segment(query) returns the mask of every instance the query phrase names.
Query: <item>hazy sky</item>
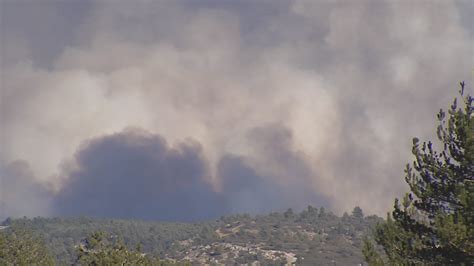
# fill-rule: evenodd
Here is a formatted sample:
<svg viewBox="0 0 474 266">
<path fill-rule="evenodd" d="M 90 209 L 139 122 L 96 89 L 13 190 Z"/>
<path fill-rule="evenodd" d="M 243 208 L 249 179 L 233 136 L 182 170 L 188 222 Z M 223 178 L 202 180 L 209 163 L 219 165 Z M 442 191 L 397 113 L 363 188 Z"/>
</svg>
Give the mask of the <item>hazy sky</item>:
<svg viewBox="0 0 474 266">
<path fill-rule="evenodd" d="M 17 216 L 89 215 L 111 217 L 180 220 L 203 219 L 236 212 L 255 213 L 309 205 L 324 206 L 339 214 L 359 204 L 366 213 L 383 215 L 393 206 L 393 199 L 407 190 L 403 177 L 404 165 L 411 161 L 411 139 L 415 136 L 425 139 L 434 139 L 437 110 L 449 104 L 458 91 L 458 82 L 464 79 L 471 94 L 474 77 L 474 1 L 384 1 L 260 0 L 116 1 L 0 0 L 1 15 L 0 156 L 0 217 Z"/>
</svg>

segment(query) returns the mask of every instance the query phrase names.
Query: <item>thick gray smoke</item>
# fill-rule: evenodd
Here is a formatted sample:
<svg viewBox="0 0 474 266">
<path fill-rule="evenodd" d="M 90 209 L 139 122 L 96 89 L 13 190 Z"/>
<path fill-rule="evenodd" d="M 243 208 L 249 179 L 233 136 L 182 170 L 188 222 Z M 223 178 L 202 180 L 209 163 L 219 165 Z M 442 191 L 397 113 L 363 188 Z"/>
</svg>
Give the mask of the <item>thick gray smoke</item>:
<svg viewBox="0 0 474 266">
<path fill-rule="evenodd" d="M 305 190 L 303 182 L 297 182 L 291 187 L 278 186 L 273 179 L 259 176 L 251 167 L 244 164 L 241 158 L 225 155 L 219 164 L 219 180 L 223 183 L 219 190 L 211 186 L 207 160 L 203 156 L 201 146 L 193 140 L 171 146 L 160 136 L 137 129 L 128 129 L 123 132 L 94 139 L 84 143 L 75 156 L 75 167 L 65 174 L 65 182 L 54 200 L 55 215 L 86 215 L 102 217 L 129 218 L 139 217 L 145 219 L 174 220 L 186 221 L 215 218 L 220 215 L 239 212 L 256 213 L 280 209 L 284 207 L 296 207 L 299 202 L 303 202 L 300 195 Z M 278 155 L 283 160 L 294 160 L 287 154 L 283 153 Z"/>
<path fill-rule="evenodd" d="M 191 142 L 183 143 L 170 147 L 162 137 L 135 129 L 91 140 L 80 150 L 76 154 L 76 168 L 69 173 L 66 180 L 55 201 L 57 215 L 86 215 L 104 217 L 127 218 L 139 217 L 146 219 L 177 220 L 189 220 L 215 217 L 224 212 L 221 198 L 215 193 L 207 180 L 208 176 L 207 161 L 202 157 L 201 147 L 196 143 Z"/>
<path fill-rule="evenodd" d="M 23 161 L 15 161 L 0 168 L 0 193 L 1 199 L 0 204 L 0 218 L 13 217 L 21 217 L 25 215 L 34 216 L 43 216 L 51 213 L 53 199 L 54 195 L 52 189 L 39 182 L 35 177 L 27 162 Z"/>
<path fill-rule="evenodd" d="M 309 185 L 314 175 L 302 154 L 291 149 L 292 135 L 290 131 L 280 125 L 272 124 L 253 129 L 247 134 L 253 147 L 253 157 L 243 157 L 230 154 L 223 156 L 219 162 L 217 175 L 220 182 L 222 191 L 226 196 L 232 212 L 241 212 L 259 213 L 286 208 L 301 208 L 304 204 L 323 205 L 328 206 L 329 203 L 322 193 L 317 193 Z M 259 171 L 260 164 L 267 166 Z M 264 161 L 258 163 L 259 158 Z"/>
<path fill-rule="evenodd" d="M 301 0 L 287 1 L 129 1 L 20 1 L 1 1 L 0 161 L 0 171 L 3 183 L 0 197 L 4 216 L 68 214 L 86 214 L 171 219 L 198 219 L 220 213 L 302 207 L 308 204 L 325 205 L 340 214 L 358 204 L 367 213 L 385 214 L 392 205 L 393 198 L 404 193 L 403 166 L 411 160 L 411 137 L 435 138 L 436 111 L 449 104 L 457 90 L 456 84 L 463 79 L 472 89 L 474 58 L 474 3 L 470 1 L 326 1 Z M 178 205 L 152 205 L 146 201 L 158 201 L 158 196 L 174 202 Z M 89 198 L 110 206 L 107 211 L 86 202 Z M 129 127 L 142 128 L 147 134 L 122 130 Z M 174 190 L 160 190 L 177 178 Z M 34 190 L 20 199 L 11 193 Z M 210 208 L 202 209 L 217 198 L 222 201 Z M 24 201 L 37 203 L 43 207 L 26 207 Z M 183 206 L 182 213 L 170 211 L 177 206 Z M 194 195 L 184 195 L 191 189 L 187 184 L 193 185 Z M 160 193 L 151 193 L 147 181 Z M 155 213 L 145 213 L 145 208 L 154 208 Z"/>
</svg>

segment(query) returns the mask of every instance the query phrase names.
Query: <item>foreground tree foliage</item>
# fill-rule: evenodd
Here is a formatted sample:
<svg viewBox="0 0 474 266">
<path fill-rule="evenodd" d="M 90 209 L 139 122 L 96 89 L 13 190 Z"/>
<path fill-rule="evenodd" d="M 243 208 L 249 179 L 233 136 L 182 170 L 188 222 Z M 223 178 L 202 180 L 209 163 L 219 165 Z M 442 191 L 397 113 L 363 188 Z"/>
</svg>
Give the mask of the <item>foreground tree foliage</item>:
<svg viewBox="0 0 474 266">
<path fill-rule="evenodd" d="M 141 252 L 139 247 L 134 251 L 127 248 L 121 240 L 114 239 L 114 236 L 107 238 L 104 232 L 99 231 L 89 235 L 83 243 L 77 247 L 78 258 L 77 259 L 77 264 L 82 265 L 154 265 L 158 266 L 165 265 L 176 265 L 175 263 L 168 261 L 164 261 L 156 259 Z M 182 263 L 178 265 L 188 265 L 186 264 Z"/>
<path fill-rule="evenodd" d="M 406 194 L 401 203 L 396 198 L 394 209 L 385 222 L 377 226 L 374 235 L 375 241 L 385 250 L 382 255 L 370 240 L 366 240 L 363 251 L 366 261 L 371 265 L 393 264 L 397 265 L 428 264 L 440 264 L 471 265 L 474 261 L 474 134 L 473 99 L 469 94 L 465 96 L 465 83 L 460 82 L 461 106 L 458 106 L 457 99 L 455 99 L 447 114 L 441 109 L 438 115 L 439 123 L 437 131 L 438 138 L 442 145 L 440 152 L 434 150 L 432 142 L 425 142 L 421 144 L 417 138 L 413 139 L 413 153 L 415 160 L 412 165 L 407 165 L 405 172 L 405 179 L 410 188 L 411 192 Z"/>
<path fill-rule="evenodd" d="M 40 238 L 24 228 L 17 228 L 0 231 L 0 265 L 54 265 L 54 259 Z"/>
</svg>

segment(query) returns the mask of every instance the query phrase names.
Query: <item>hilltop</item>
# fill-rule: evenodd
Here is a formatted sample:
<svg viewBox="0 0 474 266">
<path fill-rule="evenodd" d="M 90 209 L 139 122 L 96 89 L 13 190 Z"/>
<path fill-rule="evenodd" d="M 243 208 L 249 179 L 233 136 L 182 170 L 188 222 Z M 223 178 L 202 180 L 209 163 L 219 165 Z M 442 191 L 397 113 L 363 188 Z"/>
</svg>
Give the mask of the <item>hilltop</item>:
<svg viewBox="0 0 474 266">
<path fill-rule="evenodd" d="M 3 224 L 13 228 L 21 226 L 42 237 L 59 262 L 69 264 L 74 263 L 75 249 L 87 235 L 95 231 L 104 231 L 112 238 L 119 238 L 130 248 L 140 247 L 143 252 L 170 261 L 188 261 L 194 264 L 221 264 L 250 263 L 254 262 L 278 264 L 288 263 L 323 264 L 334 264 L 355 265 L 363 262 L 361 250 L 364 235 L 382 218 L 375 216 L 364 217 L 360 208 L 356 207 L 350 216 L 346 212 L 341 218 L 323 209 L 310 206 L 305 210 L 296 214 L 291 208 L 284 212 L 274 212 L 264 215 L 253 216 L 245 214 L 226 216 L 216 220 L 196 223 L 168 222 L 155 222 L 135 220 L 104 219 L 83 217 L 75 218 L 37 218 L 7 219 Z"/>
</svg>

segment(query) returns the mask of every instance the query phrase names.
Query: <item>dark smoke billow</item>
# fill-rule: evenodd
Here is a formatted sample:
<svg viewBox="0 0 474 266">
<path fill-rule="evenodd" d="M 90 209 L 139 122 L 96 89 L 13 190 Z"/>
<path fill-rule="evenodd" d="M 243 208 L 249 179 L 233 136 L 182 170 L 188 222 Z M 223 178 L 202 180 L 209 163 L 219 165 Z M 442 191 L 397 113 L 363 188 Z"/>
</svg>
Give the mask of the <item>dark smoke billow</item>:
<svg viewBox="0 0 474 266">
<path fill-rule="evenodd" d="M 189 140 L 170 146 L 162 136 L 135 128 L 128 128 L 121 132 L 91 139 L 84 142 L 75 153 L 73 170 L 63 171 L 62 175 L 65 180 L 57 193 L 36 181 L 26 162 L 20 161 L 8 165 L 3 173 L 4 179 L 2 194 L 3 210 L 6 216 L 18 217 L 23 215 L 72 216 L 85 216 L 177 221 L 192 221 L 215 218 L 224 215 L 236 213 L 250 213 L 254 214 L 289 208 L 301 208 L 308 204 L 327 204 L 326 200 L 305 187 L 304 178 L 308 178 L 304 164 L 288 147 L 291 132 L 279 125 L 272 125 L 256 128 L 249 136 L 250 141 L 259 142 L 263 147 L 254 146 L 268 157 L 269 164 L 272 160 L 293 172 L 292 182 L 280 183 L 278 177 L 259 173 L 252 164 L 252 158 L 231 154 L 225 154 L 220 158 L 217 168 L 217 186 L 210 183 L 211 174 L 200 144 L 195 141 Z M 281 144 L 273 145 L 274 140 Z"/>
<path fill-rule="evenodd" d="M 69 174 L 68 180 L 57 196 L 55 202 L 56 215 L 83 215 L 105 217 L 154 219 L 169 220 L 190 220 L 207 218 L 216 216 L 224 210 L 220 196 L 214 192 L 206 179 L 208 175 L 206 162 L 202 155 L 200 145 L 191 142 L 181 143 L 172 147 L 160 136 L 137 130 L 130 130 L 94 139 L 90 141 L 76 153 L 76 158 L 78 169 Z"/>
<path fill-rule="evenodd" d="M 230 213 L 258 213 L 290 207 L 305 206 L 299 196 L 305 189 L 301 186 L 299 192 L 293 187 L 280 185 L 270 176 L 261 176 L 250 166 L 245 163 L 245 158 L 228 154 L 222 157 L 218 166 L 218 177 L 221 188 L 214 189 L 209 180 L 208 164 L 202 153 L 200 145 L 192 140 L 171 146 L 161 136 L 138 129 L 129 129 L 122 132 L 93 139 L 82 145 L 75 155 L 77 168 L 67 175 L 66 181 L 54 201 L 55 215 L 82 215 L 103 217 L 132 218 L 187 221 L 213 218 Z"/>
</svg>

